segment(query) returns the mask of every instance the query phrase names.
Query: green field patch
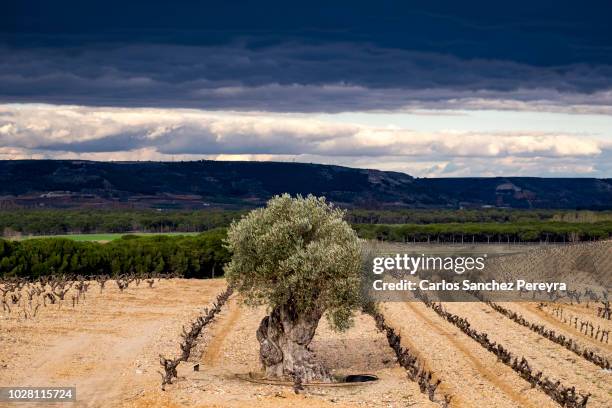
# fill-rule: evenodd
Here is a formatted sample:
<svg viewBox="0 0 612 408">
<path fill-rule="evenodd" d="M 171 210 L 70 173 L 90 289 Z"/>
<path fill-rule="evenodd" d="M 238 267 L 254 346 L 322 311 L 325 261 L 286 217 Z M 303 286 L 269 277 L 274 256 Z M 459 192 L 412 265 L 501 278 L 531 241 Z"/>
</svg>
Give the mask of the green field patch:
<svg viewBox="0 0 612 408">
<path fill-rule="evenodd" d="M 120 239 L 124 236 L 193 236 L 201 233 L 198 232 L 180 232 L 158 233 L 142 233 L 137 232 L 133 233 L 111 233 L 89 234 L 74 234 L 52 235 L 41 235 L 23 236 L 15 239 L 21 240 L 30 239 L 53 238 L 63 238 L 78 241 L 107 242 Z"/>
</svg>

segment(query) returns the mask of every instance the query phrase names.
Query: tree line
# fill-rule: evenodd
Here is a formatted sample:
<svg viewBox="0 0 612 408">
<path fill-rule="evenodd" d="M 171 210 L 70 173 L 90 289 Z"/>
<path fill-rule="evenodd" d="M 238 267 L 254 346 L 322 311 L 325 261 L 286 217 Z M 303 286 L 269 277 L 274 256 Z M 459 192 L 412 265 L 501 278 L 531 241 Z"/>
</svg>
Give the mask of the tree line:
<svg viewBox="0 0 612 408">
<path fill-rule="evenodd" d="M 246 211 L 216 209 L 184 211 L 128 210 L 55 209 L 51 210 L 22 210 L 0 211 L 0 233 L 7 238 L 23 235 L 54 235 L 84 233 L 169 232 L 200 232 L 220 227 L 226 227 L 234 220 L 238 220 Z M 526 225 L 530 223 L 549 221 L 564 223 L 598 223 L 612 220 L 612 211 L 515 210 L 507 209 L 487 209 L 445 210 L 433 209 L 373 210 L 350 209 L 346 215 L 346 220 L 353 225 L 370 224 L 439 224 L 447 225 L 453 223 L 493 223 Z"/>
<path fill-rule="evenodd" d="M 167 274 L 176 274 L 191 278 L 208 278 L 223 275 L 223 265 L 230 260 L 230 254 L 224 246 L 226 231 L 220 227 L 194 236 L 164 236 L 142 237 L 130 235 L 108 243 L 85 242 L 59 238 L 43 238 L 19 241 L 0 239 L 0 277 L 23 277 L 36 278 L 47 275 L 88 276 L 106 275 L 115 277 L 125 273 L 162 275 Z M 511 224 L 487 223 L 466 223 L 391 225 L 353 224 L 360 238 L 402 242 L 437 242 L 448 243 L 491 242 L 575 242 L 609 238 L 612 234 L 612 222 L 575 224 L 551 222 Z"/>
<path fill-rule="evenodd" d="M 582 210 L 578 211 L 562 210 L 530 209 L 483 208 L 485 209 L 419 209 L 373 210 L 354 209 L 347 212 L 347 221 L 353 224 L 434 224 L 439 223 L 443 224 L 452 223 L 525 223 L 541 221 L 552 221 L 582 223 L 589 223 L 607 221 L 612 221 L 612 211 L 594 211 Z"/>
<path fill-rule="evenodd" d="M 195 236 L 162 236 L 148 237 L 128 236 L 105 244 L 93 242 L 80 242 L 59 238 L 47 238 L 18 241 L 0 240 L 0 277 L 26 277 L 35 279 L 44 275 L 91 276 L 107 275 L 115 277 L 124 273 L 130 273 L 148 275 L 176 274 L 189 278 L 208 278 L 223 275 L 223 264 L 229 261 L 230 255 L 222 244 L 226 234 L 225 229 L 215 229 Z"/>
<path fill-rule="evenodd" d="M 428 242 L 457 243 L 481 242 L 490 243 L 555 242 L 575 242 L 607 239 L 612 236 L 612 221 L 585 223 L 574 223 L 550 221 L 534 221 L 530 222 L 500 223 L 447 223 L 425 224 L 353 224 L 353 227 L 361 238 L 400 242 Z"/>
<path fill-rule="evenodd" d="M 7 238 L 22 235 L 54 235 L 83 233 L 111 233 L 144 232 L 158 233 L 169 232 L 201 232 L 215 228 L 228 226 L 234 218 L 239 218 L 242 212 L 230 210 L 178 211 L 132 210 L 67 210 L 22 210 L 0 211 L 0 233 Z"/>
</svg>

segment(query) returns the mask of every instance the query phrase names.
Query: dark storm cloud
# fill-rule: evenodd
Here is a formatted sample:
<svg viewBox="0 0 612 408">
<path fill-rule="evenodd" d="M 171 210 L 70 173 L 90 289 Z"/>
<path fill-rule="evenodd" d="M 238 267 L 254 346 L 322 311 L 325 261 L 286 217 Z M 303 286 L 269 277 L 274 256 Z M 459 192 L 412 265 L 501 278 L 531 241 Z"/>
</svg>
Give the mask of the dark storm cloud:
<svg viewBox="0 0 612 408">
<path fill-rule="evenodd" d="M 37 1 L 10 2 L 0 19 L 0 102 L 39 102 L 123 106 L 188 107 L 208 109 L 241 109 L 303 112 L 390 109 L 406 106 L 433 108 L 452 107 L 452 101 L 471 99 L 505 99 L 528 102 L 541 100 L 562 105 L 579 104 L 610 105 L 610 96 L 604 92 L 612 88 L 612 27 L 607 20 L 612 11 L 610 2 L 584 2 L 574 6 L 544 1 L 498 3 L 445 1 L 420 6 L 406 2 L 302 2 L 178 2 L 132 0 L 127 2 Z"/>
<path fill-rule="evenodd" d="M 431 108 L 446 108 L 449 100 L 466 99 L 509 99 L 528 102 L 547 100 L 570 104 L 609 105 L 609 95 L 591 95 L 599 91 L 612 88 L 612 67 L 578 64 L 562 67 L 536 67 L 509 61 L 475 60 L 466 61 L 456 57 L 394 49 L 377 48 L 371 45 L 344 43 L 319 45 L 285 44 L 253 49 L 241 42 L 228 45 L 216 46 L 153 45 L 149 44 L 27 49 L 2 47 L 0 53 L 0 101 L 120 106 L 186 107 L 208 109 L 240 109 L 305 112 L 380 109 L 392 109 L 404 106 Z"/>
<path fill-rule="evenodd" d="M 128 1 L 22 0 L 5 4 L 0 19 L 0 31 L 14 44 L 40 44 L 71 45 L 96 42 L 145 42 L 202 45 L 225 43 L 239 37 L 250 36 L 254 47 L 289 39 L 300 39 L 308 43 L 345 42 L 369 42 L 384 48 L 394 48 L 450 54 L 463 58 L 507 59 L 534 65 L 562 65 L 580 62 L 597 63 L 612 63 L 609 48 L 612 44 L 612 30 L 608 19 L 612 12 L 612 4 L 605 0 L 590 0 L 579 2 L 544 0 L 515 0 L 511 2 L 494 2 L 482 0 L 460 1 L 451 0 L 422 2 L 406 1 L 291 1 L 200 1 L 132 0 Z"/>
</svg>

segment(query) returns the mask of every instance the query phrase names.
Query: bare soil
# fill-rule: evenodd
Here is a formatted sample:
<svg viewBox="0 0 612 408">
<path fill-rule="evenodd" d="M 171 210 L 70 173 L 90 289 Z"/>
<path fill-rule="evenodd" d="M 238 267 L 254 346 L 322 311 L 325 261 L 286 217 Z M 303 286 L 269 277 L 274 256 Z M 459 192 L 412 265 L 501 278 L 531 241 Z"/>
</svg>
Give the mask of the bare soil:
<svg viewBox="0 0 612 408">
<path fill-rule="evenodd" d="M 503 345 L 507 349 L 517 356 L 524 356 L 529 362 L 531 367 L 537 371 L 541 371 L 552 379 L 558 380 L 566 386 L 573 385 L 583 394 L 590 393 L 591 397 L 589 403 L 589 407 L 608 407 L 612 399 L 612 375 L 561 346 L 518 324 L 498 313 L 485 304 L 477 302 L 453 303 L 448 302 L 443 305 L 449 312 L 468 318 L 473 328 L 479 331 L 488 333 L 491 340 Z M 605 358 L 612 359 L 612 353 L 604 353 Z"/>
<path fill-rule="evenodd" d="M 223 280 L 191 280 L 173 279 L 156 282 L 153 288 L 131 285 L 122 294 L 111 281 L 102 293 L 94 283 L 84 299 L 73 308 L 70 301 L 41 308 L 36 318 L 24 319 L 14 312 L 0 314 L 0 386 L 77 386 L 77 407 L 402 407 L 440 407 L 442 401 L 431 402 L 407 376 L 405 370 L 398 365 L 384 335 L 378 332 L 370 315 L 358 314 L 353 328 L 344 333 L 335 333 L 323 319 L 311 346 L 319 358 L 338 375 L 369 373 L 381 378 L 377 383 L 347 387 L 309 387 L 298 395 L 289 387 L 254 383 L 239 379 L 237 375 L 260 371 L 255 330 L 266 312 L 263 308 L 247 308 L 237 295 L 232 296 L 213 323 L 205 328 L 190 361 L 178 366 L 179 379 L 161 391 L 159 353 L 171 358 L 178 355 L 181 329 L 202 312 L 226 286 Z M 442 382 L 440 391 L 454 396 L 451 407 L 527 407 L 542 408 L 558 406 L 540 390 L 535 389 L 470 338 L 419 302 L 384 304 L 382 310 L 388 323 L 401 333 L 403 342 Z M 559 346 L 516 324 L 482 303 L 450 304 L 444 306 L 456 314 L 467 317 L 477 330 L 482 330 L 516 354 L 525 356 L 548 375 L 593 395 L 588 407 L 611 406 L 612 376 Z M 545 314 L 530 304 L 503 304 L 525 314 L 526 318 L 551 325 Z M 585 337 L 579 339 L 586 344 L 596 346 L 608 357 L 612 357 L 608 346 L 590 344 Z"/>
</svg>

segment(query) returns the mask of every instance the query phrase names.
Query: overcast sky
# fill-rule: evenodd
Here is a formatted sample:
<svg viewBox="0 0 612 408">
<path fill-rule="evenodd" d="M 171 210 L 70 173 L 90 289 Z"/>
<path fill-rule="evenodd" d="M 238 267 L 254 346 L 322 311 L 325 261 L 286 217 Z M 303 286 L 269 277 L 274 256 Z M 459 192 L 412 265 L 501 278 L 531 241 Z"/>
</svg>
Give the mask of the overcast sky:
<svg viewBox="0 0 612 408">
<path fill-rule="evenodd" d="M 533 176 L 612 177 L 612 3 L 608 1 L 581 1 L 569 6 L 556 1 L 470 2 L 447 1 L 427 2 L 332 2 L 240 1 L 24 1 L 9 1 L 0 15 L 0 159 L 35 158 L 75 158 L 99 160 L 177 160 L 211 158 L 225 160 L 273 160 L 315 162 L 402 171 L 417 176 Z"/>
</svg>

